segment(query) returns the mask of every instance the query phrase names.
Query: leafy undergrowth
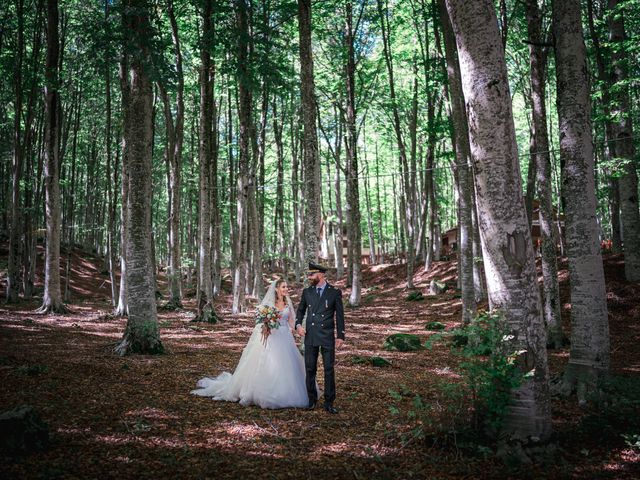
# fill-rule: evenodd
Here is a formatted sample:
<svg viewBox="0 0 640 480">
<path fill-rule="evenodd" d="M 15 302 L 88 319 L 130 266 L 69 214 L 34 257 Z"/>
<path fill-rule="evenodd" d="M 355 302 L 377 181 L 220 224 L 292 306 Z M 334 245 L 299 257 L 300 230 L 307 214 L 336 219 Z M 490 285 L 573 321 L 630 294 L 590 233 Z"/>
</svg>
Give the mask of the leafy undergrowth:
<svg viewBox="0 0 640 480">
<path fill-rule="evenodd" d="M 252 329 L 252 314 L 231 315 L 229 295 L 215 303 L 221 322 L 214 325 L 191 322 L 195 308 L 193 299 L 186 299 L 184 310 L 159 312 L 159 323 L 167 355 L 116 357 L 112 350 L 124 330 L 125 320 L 110 315 L 108 278 L 100 270 L 100 261 L 74 253 L 71 314 L 40 316 L 33 313 L 39 301 L 24 302 L 16 306 L 2 305 L 0 312 L 0 411 L 24 404 L 34 405 L 51 428 L 51 448 L 18 458 L 0 458 L 0 474 L 4 478 L 311 478 L 633 478 L 639 475 L 640 455 L 633 442 L 639 432 L 602 428 L 604 407 L 596 402 L 581 410 L 573 399 L 553 399 L 554 429 L 559 448 L 554 460 L 525 468 L 507 467 L 484 448 L 468 448 L 474 439 L 436 436 L 436 430 L 451 420 L 452 413 L 465 417 L 465 399 L 452 398 L 448 386 L 459 382 L 456 357 L 442 344 L 412 352 L 387 351 L 382 348 L 385 338 L 396 333 L 416 334 L 424 342 L 435 333 L 424 326 L 438 320 L 449 330 L 459 325 L 460 299 L 454 288 L 438 296 L 427 295 L 429 281 L 435 277 L 455 288 L 455 263 L 440 262 L 427 274 L 418 269 L 414 280 L 426 296 L 419 302 L 405 301 L 409 292 L 403 289 L 404 265 L 366 267 L 362 308 L 346 309 L 348 343 L 337 355 L 338 415 L 292 409 L 273 411 L 195 397 L 188 394 L 200 377 L 233 370 Z M 606 258 L 612 343 L 612 366 L 617 376 L 640 377 L 640 287 L 622 281 L 619 257 Z M 390 407 L 399 400 L 409 402 L 416 394 L 431 410 L 425 430 L 433 427 L 435 433 L 410 442 L 404 441 L 419 420 L 391 414 Z M 552 373 L 560 373 L 568 357 L 568 349 L 549 352 Z M 565 328 L 568 333 L 567 283 L 565 270 L 561 274 Z M 382 368 L 353 359 L 379 356 L 392 363 Z M 294 303 L 301 287 L 293 286 Z"/>
</svg>

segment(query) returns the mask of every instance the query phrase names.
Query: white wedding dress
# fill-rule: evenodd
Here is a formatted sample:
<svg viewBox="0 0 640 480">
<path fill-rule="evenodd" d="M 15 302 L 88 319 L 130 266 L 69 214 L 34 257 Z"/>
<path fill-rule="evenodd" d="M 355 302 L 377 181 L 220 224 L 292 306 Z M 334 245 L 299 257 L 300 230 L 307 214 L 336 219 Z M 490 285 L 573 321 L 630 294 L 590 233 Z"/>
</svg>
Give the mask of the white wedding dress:
<svg viewBox="0 0 640 480">
<path fill-rule="evenodd" d="M 300 407 L 306 407 L 309 401 L 306 389 L 304 360 L 296 345 L 288 323 L 290 316 L 294 315 L 293 309 L 290 303 L 281 313 L 280 328 L 272 329 L 265 346 L 261 338 L 261 325 L 256 325 L 233 374 L 225 372 L 214 378 L 203 378 L 196 383 L 199 388 L 190 392 L 196 395 L 210 397 L 214 400 L 239 401 L 241 405 L 255 405 L 269 409 Z"/>
</svg>

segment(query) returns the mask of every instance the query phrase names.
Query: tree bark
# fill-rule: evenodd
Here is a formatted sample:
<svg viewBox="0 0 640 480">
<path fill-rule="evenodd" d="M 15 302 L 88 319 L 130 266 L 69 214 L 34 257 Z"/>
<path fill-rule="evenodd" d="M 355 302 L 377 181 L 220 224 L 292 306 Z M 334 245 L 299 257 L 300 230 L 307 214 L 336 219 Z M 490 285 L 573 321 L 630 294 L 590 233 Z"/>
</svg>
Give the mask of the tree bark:
<svg viewBox="0 0 640 480">
<path fill-rule="evenodd" d="M 571 346 L 569 362 L 565 370 L 562 390 L 567 394 L 577 387 L 579 402 L 585 402 L 588 391 L 595 388 L 598 377 L 608 372 L 610 355 L 608 319 L 603 266 L 598 236 L 599 232 L 596 213 L 593 149 L 590 112 L 590 92 L 579 0 L 554 0 L 553 5 L 553 29 L 554 35 L 557 84 L 557 106 L 559 122 L 560 149 L 566 217 L 566 242 L 569 265 L 571 300 Z"/>
<path fill-rule="evenodd" d="M 415 261 L 415 216 L 416 209 L 414 191 L 411 187 L 410 175 L 411 175 L 407 157 L 405 144 L 402 135 L 401 124 L 396 95 L 393 65 L 391 53 L 391 47 L 389 26 L 386 9 L 383 7 L 382 0 L 377 0 L 378 13 L 380 17 L 384 54 L 389 80 L 390 97 L 393 119 L 394 130 L 399 153 L 403 182 L 404 195 L 400 199 L 401 207 L 404 212 L 404 224 L 406 231 L 407 271 L 406 276 L 408 289 L 414 288 L 413 279 L 413 273 Z M 406 202 L 403 209 L 402 202 Z"/>
<path fill-rule="evenodd" d="M 541 251 L 542 255 L 543 295 L 543 310 L 548 332 L 548 344 L 554 348 L 560 348 L 563 343 L 557 261 L 557 239 L 555 234 L 554 217 L 552 198 L 551 168 L 547 130 L 546 97 L 546 72 L 547 54 L 543 47 L 542 28 L 542 13 L 536 0 L 528 0 L 526 6 L 528 36 L 529 40 L 532 117 L 531 137 L 532 151 L 532 165 L 535 169 L 539 206 L 538 218 L 542 239 Z M 528 217 L 531 225 L 532 217 L 530 212 Z"/>
<path fill-rule="evenodd" d="M 45 187 L 46 221 L 45 276 L 43 303 L 38 310 L 39 313 L 64 313 L 68 309 L 63 305 L 60 281 L 60 230 L 61 219 L 59 173 L 59 149 L 61 109 L 59 87 L 59 62 L 60 46 L 58 30 L 58 22 L 59 16 L 57 0 L 47 0 L 47 56 L 45 74 L 46 83 L 44 92 L 45 102 L 45 160 L 44 165 Z"/>
<path fill-rule="evenodd" d="M 126 145 L 126 134 L 129 130 L 130 119 L 129 118 L 129 95 L 128 74 L 129 68 L 127 56 L 123 53 L 120 60 L 119 69 L 119 77 L 121 93 L 122 128 L 121 151 L 122 161 L 121 174 L 122 178 L 121 189 L 120 237 L 120 280 L 118 300 L 118 304 L 115 310 L 115 315 L 122 316 L 128 315 L 127 292 L 127 274 L 126 247 L 128 240 L 128 222 L 127 218 L 128 214 L 129 188 L 129 176 L 127 171 L 128 165 L 127 155 L 129 154 L 129 150 Z"/>
<path fill-rule="evenodd" d="M 213 29 L 211 18 L 212 12 L 212 0 L 206 0 L 204 4 L 202 15 L 202 43 L 200 47 L 200 64 L 199 77 L 200 95 L 199 118 L 199 189 L 198 262 L 197 319 L 212 311 L 213 292 L 212 279 L 211 250 L 211 232 L 210 227 L 211 219 L 210 190 L 211 138 L 210 134 L 212 125 L 212 105 L 213 101 L 211 81 L 211 58 L 209 43 L 212 39 Z"/>
<path fill-rule="evenodd" d="M 311 0 L 298 0 L 299 51 L 300 63 L 300 78 L 303 137 L 304 181 L 303 186 L 305 202 L 304 255 L 304 262 L 317 261 L 318 255 L 321 222 L 320 181 L 320 163 L 318 153 L 318 143 L 316 127 L 316 108 L 313 58 L 311 44 L 312 27 Z"/>
<path fill-rule="evenodd" d="M 444 4 L 444 0 L 440 0 L 439 7 L 446 56 L 451 108 L 454 130 L 455 166 L 458 194 L 458 224 L 459 228 L 458 249 L 458 257 L 462 303 L 462 323 L 470 323 L 475 315 L 476 307 L 473 270 L 472 207 L 473 178 L 470 162 L 470 149 L 466 111 L 454 34 Z"/>
<path fill-rule="evenodd" d="M 175 54 L 177 81 L 175 112 L 175 124 L 171 111 L 168 94 L 165 89 L 161 87 L 161 92 L 164 103 L 165 121 L 167 132 L 167 152 L 169 167 L 169 180 L 168 184 L 169 202 L 168 242 L 169 252 L 169 270 L 168 274 L 169 290 L 169 298 L 168 305 L 172 308 L 178 308 L 182 307 L 181 256 L 180 236 L 181 220 L 180 216 L 181 182 L 181 170 L 184 133 L 184 80 L 182 64 L 182 55 L 178 30 L 173 4 L 173 0 L 168 0 L 168 13 L 171 25 L 172 38 Z"/>
<path fill-rule="evenodd" d="M 628 40 L 625 30 L 625 23 L 624 12 L 619 9 L 620 2 L 616 0 L 608 0 L 609 41 L 612 46 L 612 87 L 611 91 L 613 124 L 612 125 L 612 141 L 611 149 L 617 158 L 623 161 L 623 172 L 618 180 L 623 242 L 623 248 L 625 263 L 625 276 L 628 282 L 640 282 L 640 214 L 638 200 L 638 177 L 636 168 L 637 162 L 635 155 L 634 136 L 632 120 L 632 112 L 628 85 L 627 56 L 624 45 Z"/>
<path fill-rule="evenodd" d="M 22 127 L 21 123 L 23 98 L 22 69 L 24 50 L 24 0 L 18 0 L 16 4 L 17 26 L 17 33 L 14 78 L 14 114 L 13 145 L 11 175 L 12 180 L 9 238 L 9 250 L 6 299 L 8 303 L 15 303 L 19 301 L 19 285 L 21 249 L 20 233 L 21 229 L 21 191 L 20 187 L 23 167 L 23 159 L 21 139 L 22 135 Z"/>
<path fill-rule="evenodd" d="M 348 214 L 348 238 L 351 251 L 351 291 L 349 302 L 351 306 L 359 306 L 361 298 L 361 215 L 359 201 L 356 117 L 355 90 L 355 68 L 354 35 L 352 9 L 352 1 L 347 1 L 345 7 L 345 22 L 344 39 L 347 55 L 345 68 L 346 94 L 346 157 L 347 169 L 346 190 Z"/>
<path fill-rule="evenodd" d="M 493 1 L 487 0 L 470 3 L 461 0 L 446 0 L 447 9 L 456 36 L 464 97 L 466 101 L 471 151 L 474 166 L 480 228 L 487 278 L 490 308 L 501 313 L 513 336 L 507 346 L 510 350 L 523 352 L 518 359 L 518 366 L 529 375 L 523 379 L 522 385 L 512 391 L 512 401 L 505 416 L 502 435 L 519 440 L 547 440 L 551 432 L 549 381 L 546 348 L 546 332 L 544 327 L 531 238 L 523 200 L 517 148 L 505 58 Z"/>
<path fill-rule="evenodd" d="M 151 67 L 145 60 L 150 58 L 148 47 L 152 34 L 149 18 L 150 7 L 146 1 L 128 0 L 122 18 L 125 41 L 129 43 L 127 50 L 137 52 L 139 56 L 131 56 L 125 81 L 127 105 L 128 127 L 124 132 L 128 183 L 126 261 L 128 319 L 123 338 L 115 350 L 120 356 L 132 353 L 151 354 L 164 353 L 164 348 L 161 342 L 157 316 L 154 264 L 151 248 L 152 241 L 151 224 L 152 172 L 152 123 L 153 91 L 149 71 Z"/>
<path fill-rule="evenodd" d="M 250 75 L 248 61 L 249 46 L 248 44 L 249 32 L 246 0 L 236 0 L 236 22 L 238 30 L 237 57 L 238 64 L 236 78 L 238 83 L 239 107 L 238 111 L 239 119 L 239 149 L 237 187 L 236 240 L 236 263 L 234 273 L 232 310 L 234 314 L 242 312 L 246 309 L 245 298 L 247 283 L 246 275 L 247 269 L 249 196 L 255 191 L 250 188 L 251 141 L 252 125 L 252 96 Z"/>
</svg>

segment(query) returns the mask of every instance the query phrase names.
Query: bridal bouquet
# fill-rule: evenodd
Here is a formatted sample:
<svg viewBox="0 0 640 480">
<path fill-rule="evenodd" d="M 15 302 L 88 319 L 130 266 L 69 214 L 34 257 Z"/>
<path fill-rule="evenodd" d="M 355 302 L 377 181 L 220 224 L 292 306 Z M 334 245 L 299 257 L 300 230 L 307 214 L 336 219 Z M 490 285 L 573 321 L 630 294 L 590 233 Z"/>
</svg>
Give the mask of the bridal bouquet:
<svg viewBox="0 0 640 480">
<path fill-rule="evenodd" d="M 281 316 L 277 309 L 273 307 L 265 305 L 260 305 L 257 309 L 257 313 L 255 321 L 256 325 L 262 324 L 262 340 L 265 345 L 268 337 L 271 333 L 271 329 L 277 329 L 280 325 L 279 320 Z"/>
</svg>

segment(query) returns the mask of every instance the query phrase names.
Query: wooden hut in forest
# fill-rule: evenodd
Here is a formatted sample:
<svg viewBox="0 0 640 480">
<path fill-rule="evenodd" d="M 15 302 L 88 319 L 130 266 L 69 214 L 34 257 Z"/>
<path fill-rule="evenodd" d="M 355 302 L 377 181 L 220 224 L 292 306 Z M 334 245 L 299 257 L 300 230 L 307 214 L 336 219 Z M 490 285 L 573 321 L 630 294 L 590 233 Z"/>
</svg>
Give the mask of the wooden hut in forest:
<svg viewBox="0 0 640 480">
<path fill-rule="evenodd" d="M 446 258 L 452 259 L 456 258 L 458 248 L 457 243 L 458 228 L 457 226 L 444 232 L 441 237 L 441 254 Z M 540 254 L 541 240 L 542 235 L 540 225 L 540 204 L 538 200 L 534 198 L 533 202 L 531 232 L 534 250 L 537 256 Z M 564 237 L 564 215 L 557 216 L 557 209 L 553 206 L 554 218 L 554 223 L 557 235 L 559 229 Z"/>
</svg>

